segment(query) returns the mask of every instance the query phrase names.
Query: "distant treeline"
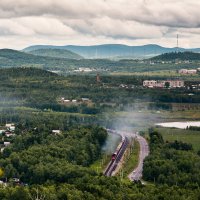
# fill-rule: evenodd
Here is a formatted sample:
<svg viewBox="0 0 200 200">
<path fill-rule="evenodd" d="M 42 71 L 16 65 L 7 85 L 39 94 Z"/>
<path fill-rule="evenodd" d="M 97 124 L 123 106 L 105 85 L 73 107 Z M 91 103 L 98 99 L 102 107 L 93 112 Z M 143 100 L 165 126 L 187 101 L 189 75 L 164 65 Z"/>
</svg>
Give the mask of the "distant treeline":
<svg viewBox="0 0 200 200">
<path fill-rule="evenodd" d="M 4 50 L 0 50 L 0 68 L 23 67 L 31 67 L 49 70 L 61 70 L 65 74 L 69 74 L 74 73 L 75 68 L 76 69 L 85 67 L 97 70 L 92 73 L 101 72 L 107 74 L 111 72 L 147 72 L 151 71 L 170 70 L 177 70 L 183 68 L 191 68 L 189 64 L 184 65 L 184 64 L 155 64 L 151 66 L 150 61 L 146 61 L 127 59 L 120 60 L 100 59 L 84 59 L 78 60 L 74 59 L 58 58 L 43 56 L 39 56 L 26 53 L 7 49 L 2 49 Z M 198 61 L 195 65 L 199 66 Z"/>
<path fill-rule="evenodd" d="M 200 127 L 196 126 L 190 126 L 185 129 L 187 129 L 195 131 L 200 131 Z"/>
<path fill-rule="evenodd" d="M 144 166 L 144 172 L 143 176 L 145 180 L 154 182 L 158 184 L 166 184 L 170 186 L 174 185 L 192 189 L 199 188 L 200 182 L 200 170 L 199 172 L 200 157 L 193 150 L 192 145 L 180 141 L 168 142 L 165 143 L 160 133 L 151 130 L 149 134 L 150 138 L 150 156 L 145 159 Z"/>
<path fill-rule="evenodd" d="M 156 60 L 169 61 L 180 60 L 184 61 L 187 60 L 191 61 L 196 60 L 200 60 L 200 55 L 199 53 L 189 52 L 170 52 L 172 53 L 167 53 L 157 56 L 153 58 L 151 58 L 151 60 L 155 60 L 156 62 Z"/>
</svg>

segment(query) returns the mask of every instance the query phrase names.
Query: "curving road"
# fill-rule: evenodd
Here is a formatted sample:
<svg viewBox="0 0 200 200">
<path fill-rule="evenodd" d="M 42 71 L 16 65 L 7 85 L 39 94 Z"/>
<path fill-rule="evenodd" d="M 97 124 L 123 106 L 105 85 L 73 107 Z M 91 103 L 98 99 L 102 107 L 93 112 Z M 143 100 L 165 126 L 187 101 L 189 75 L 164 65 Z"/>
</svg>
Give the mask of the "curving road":
<svg viewBox="0 0 200 200">
<path fill-rule="evenodd" d="M 136 180 L 136 181 L 141 179 L 142 178 L 143 166 L 143 162 L 145 158 L 149 155 L 149 147 L 147 142 L 145 138 L 141 137 L 143 136 L 136 135 L 135 138 L 139 143 L 140 147 L 139 161 L 138 165 L 128 176 L 128 178 L 132 181 Z"/>
</svg>

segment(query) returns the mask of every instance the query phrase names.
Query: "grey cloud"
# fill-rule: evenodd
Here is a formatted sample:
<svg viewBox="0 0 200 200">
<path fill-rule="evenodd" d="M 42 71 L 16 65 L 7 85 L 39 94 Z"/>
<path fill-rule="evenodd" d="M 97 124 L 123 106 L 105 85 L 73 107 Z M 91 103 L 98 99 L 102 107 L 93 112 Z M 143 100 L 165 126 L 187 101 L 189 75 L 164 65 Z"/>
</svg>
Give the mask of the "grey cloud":
<svg viewBox="0 0 200 200">
<path fill-rule="evenodd" d="M 200 12 L 199 14 L 200 3 L 195 0 L 179 0 L 175 1 L 169 0 L 136 0 L 132 1 L 122 0 L 111 0 L 107 1 L 101 0 L 75 0 L 71 1 L 65 0 L 60 1 L 48 0 L 43 1 L 39 0 L 32 1 L 26 0 L 1 0 L 0 5 L 0 17 L 3 18 L 15 17 L 28 16 L 37 16 L 50 15 L 56 17 L 64 17 L 74 19 L 84 19 L 99 18 L 107 16 L 113 19 L 130 20 L 137 21 L 141 23 L 145 23 L 153 25 L 161 26 L 178 27 L 200 27 Z"/>
<path fill-rule="evenodd" d="M 155 38 L 162 37 L 162 36 L 167 30 L 167 28 L 161 27 L 163 28 L 150 25 L 146 25 L 133 21 L 120 20 L 116 19 L 115 20 L 107 17 L 103 17 L 105 18 L 97 19 L 99 18 L 82 21 L 84 20 L 71 20 L 64 22 L 75 30 L 86 34 L 99 35 L 103 35 L 108 37 L 121 38 L 127 38 L 131 39 L 142 38 Z"/>
<path fill-rule="evenodd" d="M 25 40 L 24 44 L 29 42 L 40 43 L 56 42 L 60 44 L 69 44 L 87 42 L 88 44 L 105 43 L 119 43 L 134 44 L 143 44 L 148 43 L 169 44 L 174 46 L 176 34 L 182 35 L 183 40 L 187 46 L 194 44 L 193 38 L 198 38 L 200 27 L 200 11 L 199 13 L 200 3 L 196 0 L 108 0 L 36 0 L 32 1 L 28 0 L 0 0 L 0 44 L 7 44 L 8 38 L 14 43 L 16 36 Z"/>
<path fill-rule="evenodd" d="M 6 28 L 2 29 L 0 26 L 0 36 L 3 36 L 14 35 L 14 33 L 8 29 L 4 29 Z"/>
</svg>

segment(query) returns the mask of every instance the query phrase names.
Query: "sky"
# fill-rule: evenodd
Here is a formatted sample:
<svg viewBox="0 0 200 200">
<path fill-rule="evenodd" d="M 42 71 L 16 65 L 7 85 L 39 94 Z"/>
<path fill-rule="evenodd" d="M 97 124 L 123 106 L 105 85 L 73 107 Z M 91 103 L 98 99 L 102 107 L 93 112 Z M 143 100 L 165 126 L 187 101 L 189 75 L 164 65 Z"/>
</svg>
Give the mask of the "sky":
<svg viewBox="0 0 200 200">
<path fill-rule="evenodd" d="M 39 44 L 62 45 L 87 45 L 110 44 L 142 45 L 147 44 L 156 44 L 168 47 L 175 47 L 177 34 L 179 35 L 179 47 L 191 48 L 200 47 L 200 0 L 0 0 L 0 48 L 5 48 L 22 49 L 28 46 Z"/>
</svg>

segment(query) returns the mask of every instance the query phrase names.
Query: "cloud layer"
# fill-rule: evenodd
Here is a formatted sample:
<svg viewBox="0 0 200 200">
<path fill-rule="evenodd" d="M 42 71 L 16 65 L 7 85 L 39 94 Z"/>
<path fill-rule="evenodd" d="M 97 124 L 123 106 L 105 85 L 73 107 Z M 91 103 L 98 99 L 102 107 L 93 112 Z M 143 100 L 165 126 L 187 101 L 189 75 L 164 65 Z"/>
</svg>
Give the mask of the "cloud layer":
<svg viewBox="0 0 200 200">
<path fill-rule="evenodd" d="M 29 45 L 36 44 L 54 44 L 58 45 L 73 44 L 80 44 L 85 45 L 105 43 L 122 43 L 132 45 L 137 45 L 149 43 L 155 43 L 166 46 L 175 46 L 176 42 L 176 34 L 180 34 L 180 44 L 184 47 L 200 47 L 199 39 L 200 27 L 200 2 L 193 0 L 136 0 L 132 1 L 128 0 L 63 0 L 59 1 L 51 0 L 36 0 L 32 1 L 26 0 L 0 0 L 0 48 L 8 47 L 11 48 L 22 48 Z"/>
</svg>

